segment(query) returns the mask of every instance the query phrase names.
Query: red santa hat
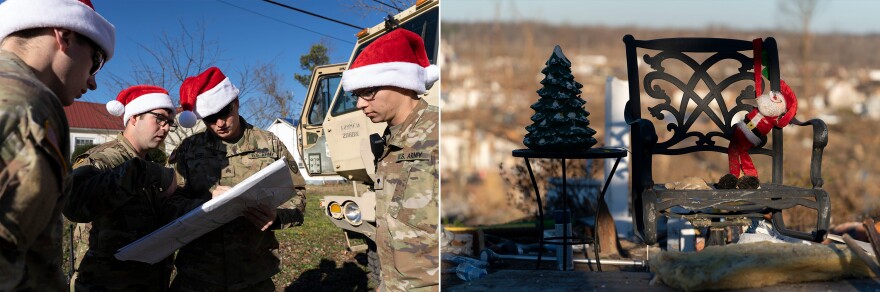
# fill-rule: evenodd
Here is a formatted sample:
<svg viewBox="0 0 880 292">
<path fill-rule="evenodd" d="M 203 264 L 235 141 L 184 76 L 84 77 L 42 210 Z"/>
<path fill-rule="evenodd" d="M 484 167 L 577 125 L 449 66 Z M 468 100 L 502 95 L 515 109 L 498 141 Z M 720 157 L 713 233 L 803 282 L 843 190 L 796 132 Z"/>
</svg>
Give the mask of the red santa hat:
<svg viewBox="0 0 880 292">
<path fill-rule="evenodd" d="M 124 90 L 119 93 L 115 100 L 112 100 L 106 104 L 107 110 L 115 116 L 124 116 L 124 125 L 126 125 L 130 117 L 156 109 L 167 109 L 173 113 L 174 111 L 174 106 L 167 91 L 161 87 L 150 85 L 135 85 Z"/>
<path fill-rule="evenodd" d="M 777 126 L 781 128 L 789 124 L 796 114 L 798 105 L 797 98 L 793 91 L 784 80 L 780 80 L 780 92 L 775 92 L 771 90 L 768 94 L 781 95 L 786 104 L 786 112 L 777 120 Z M 761 38 L 753 39 L 753 59 L 755 86 L 756 98 L 762 95 L 761 91 L 763 78 L 763 72 L 762 65 L 763 61 L 762 56 L 763 49 L 762 47 L 763 41 Z"/>
<path fill-rule="evenodd" d="M 66 28 L 86 36 L 100 46 L 108 60 L 114 55 L 115 37 L 115 27 L 103 17 L 96 12 L 90 0 L 7 0 L 0 5 L 0 42 L 9 35 L 15 32 L 33 28 L 54 27 Z"/>
<path fill-rule="evenodd" d="M 197 76 L 186 78 L 180 88 L 180 104 L 184 111 L 180 114 L 179 121 L 181 126 L 189 128 L 196 124 L 196 119 L 200 119 L 218 112 L 238 97 L 240 90 L 216 67 L 211 67 Z"/>
<path fill-rule="evenodd" d="M 343 74 L 341 83 L 345 91 L 351 91 L 364 88 L 383 86 L 392 86 L 412 90 L 420 94 L 427 92 L 440 75 L 439 67 L 431 64 L 427 56 L 422 38 L 417 34 L 405 29 L 397 29 L 378 38 L 366 47 Z"/>
</svg>

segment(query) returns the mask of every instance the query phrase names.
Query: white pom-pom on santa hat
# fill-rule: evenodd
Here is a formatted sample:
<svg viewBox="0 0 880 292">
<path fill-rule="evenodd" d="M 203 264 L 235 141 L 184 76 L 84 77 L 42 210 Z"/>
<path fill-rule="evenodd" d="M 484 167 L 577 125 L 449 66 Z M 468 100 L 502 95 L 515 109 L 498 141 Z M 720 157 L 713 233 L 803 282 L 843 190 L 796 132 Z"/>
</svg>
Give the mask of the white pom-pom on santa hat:
<svg viewBox="0 0 880 292">
<path fill-rule="evenodd" d="M 182 111 L 178 118 L 178 121 L 180 125 L 186 128 L 192 128 L 197 122 L 197 118 L 195 114 L 191 111 Z"/>
<path fill-rule="evenodd" d="M 115 27 L 103 17 L 96 12 L 90 0 L 7 0 L 0 4 L 0 40 L 15 32 L 33 28 L 52 27 L 66 28 L 86 36 L 100 46 L 104 53 L 107 61 L 114 56 L 115 38 Z"/>
<path fill-rule="evenodd" d="M 239 91 L 223 73 L 218 67 L 210 67 L 205 71 L 196 76 L 186 78 L 180 88 L 180 104 L 184 111 L 179 118 L 181 126 L 189 128 L 196 124 L 196 118 L 200 119 L 220 111 L 230 103 L 238 98 Z"/>
<path fill-rule="evenodd" d="M 108 112 L 115 116 L 121 116 L 124 114 L 125 110 L 125 106 L 120 102 L 116 100 L 112 100 L 106 104 L 106 108 Z"/>
<path fill-rule="evenodd" d="M 425 93 L 440 78 L 440 71 L 437 66 L 431 64 L 424 47 L 424 41 L 419 35 L 408 30 L 399 28 L 378 38 L 364 49 L 346 71 L 343 72 L 342 85 L 344 90 L 349 91 L 365 88 L 383 86 L 392 86 L 412 90 L 420 94 Z"/>
<path fill-rule="evenodd" d="M 431 65 L 425 68 L 426 76 L 426 89 L 430 89 L 437 80 L 439 80 L 440 76 L 440 68 L 436 65 Z"/>
<path fill-rule="evenodd" d="M 116 99 L 107 103 L 107 111 L 116 116 L 124 115 L 123 121 L 126 126 L 130 117 L 136 115 L 156 109 L 167 109 L 173 113 L 174 107 L 166 89 L 157 86 L 149 85 L 135 85 L 124 90 L 119 93 Z"/>
</svg>

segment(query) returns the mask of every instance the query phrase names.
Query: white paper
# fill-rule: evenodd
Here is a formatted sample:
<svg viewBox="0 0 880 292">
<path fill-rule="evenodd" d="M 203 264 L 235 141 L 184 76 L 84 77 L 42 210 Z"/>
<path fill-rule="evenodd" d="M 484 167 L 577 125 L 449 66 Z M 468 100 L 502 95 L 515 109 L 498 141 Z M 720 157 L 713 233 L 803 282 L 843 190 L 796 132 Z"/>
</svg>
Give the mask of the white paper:
<svg viewBox="0 0 880 292">
<path fill-rule="evenodd" d="M 873 256 L 874 256 L 874 252 L 873 247 L 871 247 L 870 243 L 861 241 L 859 240 L 855 240 L 858 246 L 862 248 L 868 255 Z M 842 237 L 843 236 L 833 234 L 829 234 L 828 233 L 827 238 L 833 241 L 846 244 L 845 243 L 845 242 Z"/>
<path fill-rule="evenodd" d="M 277 207 L 290 199 L 294 195 L 293 182 L 286 161 L 282 158 L 231 188 L 223 194 L 209 201 L 151 233 L 137 240 L 118 250 L 115 256 L 118 260 L 131 260 L 154 264 L 171 255 L 173 252 L 199 237 L 239 217 L 248 206 L 265 205 L 272 207 Z"/>
</svg>

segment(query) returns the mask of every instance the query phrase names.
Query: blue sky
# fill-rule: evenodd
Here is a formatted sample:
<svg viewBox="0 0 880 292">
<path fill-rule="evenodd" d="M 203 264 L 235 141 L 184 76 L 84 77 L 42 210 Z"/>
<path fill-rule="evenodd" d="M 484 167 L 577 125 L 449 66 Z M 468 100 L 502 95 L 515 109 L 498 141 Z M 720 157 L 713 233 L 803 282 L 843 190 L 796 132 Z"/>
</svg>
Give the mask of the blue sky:
<svg viewBox="0 0 880 292">
<path fill-rule="evenodd" d="M 176 37 L 181 33 L 181 23 L 195 30 L 200 24 L 204 24 L 208 40 L 217 44 L 222 50 L 220 67 L 228 76 L 237 78 L 236 70 L 249 63 L 275 61 L 277 70 L 286 78 L 288 89 L 293 90 L 296 101 L 301 101 L 305 95 L 305 88 L 293 79 L 293 73 L 307 74 L 299 68 L 299 57 L 307 52 L 312 44 L 323 41 L 330 46 L 330 62 L 346 62 L 354 46 L 356 29 L 294 11 L 259 0 L 168 0 L 126 1 L 92 0 L 95 9 L 116 26 L 117 33 L 116 54 L 98 74 L 98 90 L 87 93 L 81 100 L 104 103 L 116 97 L 118 92 L 110 91 L 107 78 L 108 72 L 124 76 L 130 74 L 132 63 L 139 58 L 150 58 L 139 45 L 154 46 L 161 35 L 166 33 Z M 376 13 L 366 16 L 345 5 L 348 1 L 336 0 L 315 1 L 305 0 L 275 0 L 281 3 L 363 27 L 372 26 L 380 22 L 384 15 Z M 175 89 L 169 89 L 173 98 L 177 98 L 179 92 Z M 298 118 L 300 108 L 292 110 Z M 258 15 L 246 10 L 254 11 L 264 16 Z"/>
<path fill-rule="evenodd" d="M 576 1 L 550 0 L 445 0 L 442 4 L 442 21 L 488 21 L 499 19 L 504 21 L 519 20 L 538 20 L 556 24 L 600 24 L 612 26 L 632 25 L 661 28 L 666 27 L 683 27 L 688 28 L 713 24 L 719 24 L 734 28 L 751 29 L 761 28 L 766 29 L 785 28 L 790 21 L 778 12 L 778 0 L 580 0 Z M 816 32 L 880 33 L 880 1 L 870 0 L 820 0 L 813 26 Z"/>
</svg>

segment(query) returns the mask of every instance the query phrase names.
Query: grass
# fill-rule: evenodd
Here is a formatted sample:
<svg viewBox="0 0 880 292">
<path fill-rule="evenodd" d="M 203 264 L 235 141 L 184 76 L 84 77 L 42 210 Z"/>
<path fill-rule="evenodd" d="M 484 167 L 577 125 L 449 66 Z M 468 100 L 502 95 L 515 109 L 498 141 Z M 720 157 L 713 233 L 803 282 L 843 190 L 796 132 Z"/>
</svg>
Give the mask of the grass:
<svg viewBox="0 0 880 292">
<path fill-rule="evenodd" d="M 278 290 L 295 291 L 360 291 L 375 290 L 375 286 L 368 283 L 367 277 L 366 254 L 362 252 L 358 253 L 347 251 L 343 232 L 329 221 L 322 212 L 319 206 L 320 199 L 327 195 L 349 195 L 353 192 L 350 184 L 333 184 L 335 185 L 314 186 L 308 185 L 307 190 L 307 204 L 304 224 L 298 227 L 277 231 L 276 235 L 280 244 L 279 255 L 281 259 L 281 272 L 272 278 Z"/>
<path fill-rule="evenodd" d="M 280 245 L 277 253 L 281 261 L 281 272 L 272 277 L 277 291 L 366 291 L 375 290 L 375 284 L 368 282 L 366 256 L 364 252 L 354 253 L 347 250 L 343 231 L 331 223 L 320 210 L 320 199 L 327 195 L 349 195 L 353 192 L 350 184 L 332 184 L 334 185 L 307 186 L 307 203 L 304 225 L 275 232 Z M 65 218 L 64 242 L 64 271 L 66 276 L 69 266 L 67 260 L 69 253 L 67 222 Z M 355 238 L 351 244 L 358 244 Z"/>
</svg>

